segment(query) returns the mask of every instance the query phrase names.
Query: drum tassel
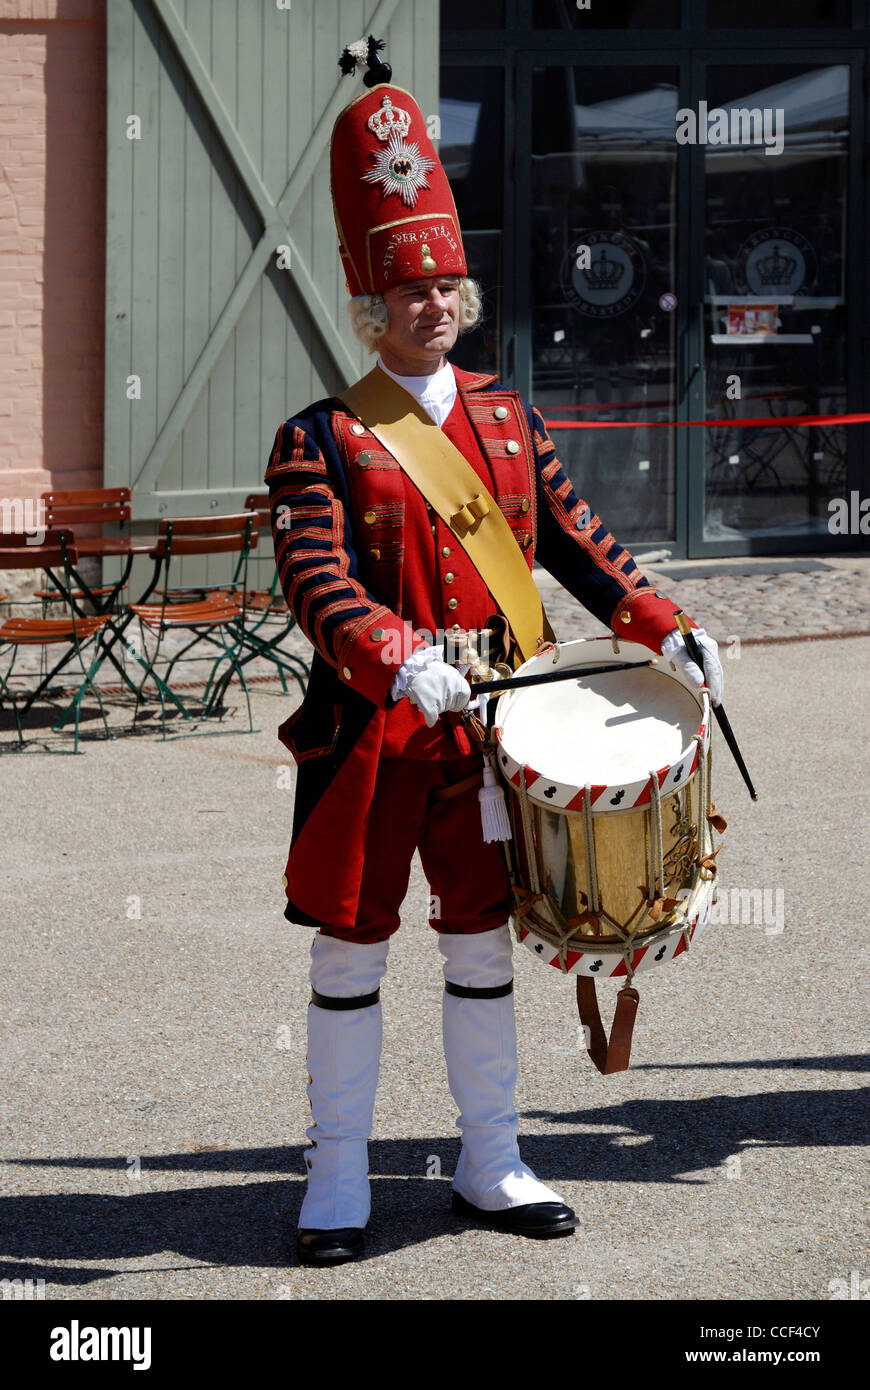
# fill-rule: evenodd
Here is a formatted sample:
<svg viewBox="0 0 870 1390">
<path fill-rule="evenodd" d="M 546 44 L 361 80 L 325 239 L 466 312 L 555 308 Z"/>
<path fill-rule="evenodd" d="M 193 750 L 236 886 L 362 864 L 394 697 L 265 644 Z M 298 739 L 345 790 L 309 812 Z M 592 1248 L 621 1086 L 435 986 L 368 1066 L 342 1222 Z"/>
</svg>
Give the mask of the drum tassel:
<svg viewBox="0 0 870 1390">
<path fill-rule="evenodd" d="M 505 842 L 512 840 L 512 832 L 503 788 L 498 777 L 490 733 L 485 723 L 473 713 L 463 711 L 463 721 L 469 738 L 479 746 L 483 759 L 483 783 L 478 792 L 484 843 Z"/>
<path fill-rule="evenodd" d="M 484 784 L 479 790 L 478 794 L 481 810 L 481 818 L 484 842 L 509 841 L 512 836 L 504 792 L 498 781 L 491 754 L 484 753 L 484 766 L 483 770 Z"/>
</svg>

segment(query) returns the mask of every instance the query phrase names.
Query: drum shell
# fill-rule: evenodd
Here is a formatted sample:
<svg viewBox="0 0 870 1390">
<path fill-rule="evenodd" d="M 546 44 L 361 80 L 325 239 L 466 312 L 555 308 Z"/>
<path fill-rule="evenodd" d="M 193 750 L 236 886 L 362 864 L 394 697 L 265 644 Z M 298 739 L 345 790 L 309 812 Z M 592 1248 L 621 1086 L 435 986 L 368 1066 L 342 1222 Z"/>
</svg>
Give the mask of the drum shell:
<svg viewBox="0 0 870 1390">
<path fill-rule="evenodd" d="M 661 799 L 662 844 L 665 872 L 663 886 L 656 875 L 657 839 L 654 810 L 651 804 L 585 817 L 581 811 L 570 812 L 526 798 L 524 815 L 522 790 L 511 785 L 511 816 L 517 881 L 528 889 L 537 881 L 542 895 L 521 918 L 524 922 L 563 936 L 568 930 L 570 943 L 586 950 L 623 949 L 627 939 L 640 943 L 648 936 L 661 930 L 670 916 L 677 925 L 683 916 L 680 906 L 651 914 L 650 901 L 656 897 L 683 899 L 695 888 L 699 878 L 698 858 L 712 849 L 710 832 L 700 806 L 698 769 L 681 788 Z M 586 849 L 587 825 L 591 826 L 595 850 L 591 864 Z M 570 926 L 570 918 L 587 918 Z"/>
</svg>

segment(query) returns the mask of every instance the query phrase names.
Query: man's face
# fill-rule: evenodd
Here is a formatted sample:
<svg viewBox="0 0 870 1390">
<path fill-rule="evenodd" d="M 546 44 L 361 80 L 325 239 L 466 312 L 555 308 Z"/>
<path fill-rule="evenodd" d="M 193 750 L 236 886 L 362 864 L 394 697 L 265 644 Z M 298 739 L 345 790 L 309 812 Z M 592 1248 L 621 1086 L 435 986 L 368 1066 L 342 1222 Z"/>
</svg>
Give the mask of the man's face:
<svg viewBox="0 0 870 1390">
<path fill-rule="evenodd" d="M 383 296 L 389 315 L 389 326 L 378 342 L 379 349 L 384 347 L 397 358 L 437 366 L 439 361 L 454 345 L 458 337 L 460 304 L 458 276 L 448 276 L 423 279 L 399 285 L 385 291 Z"/>
</svg>

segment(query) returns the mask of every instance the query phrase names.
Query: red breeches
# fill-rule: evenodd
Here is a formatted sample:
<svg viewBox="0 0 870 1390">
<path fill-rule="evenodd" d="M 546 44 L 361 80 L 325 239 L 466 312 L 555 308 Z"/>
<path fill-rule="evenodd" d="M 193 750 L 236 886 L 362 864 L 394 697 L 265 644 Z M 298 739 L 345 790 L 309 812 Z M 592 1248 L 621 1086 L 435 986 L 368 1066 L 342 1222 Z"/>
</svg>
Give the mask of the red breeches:
<svg viewBox="0 0 870 1390">
<path fill-rule="evenodd" d="M 482 783 L 482 756 L 477 752 L 462 758 L 429 760 L 386 757 L 380 760 L 366 833 L 365 860 L 356 925 L 352 928 L 323 928 L 325 934 L 366 945 L 391 937 L 400 925 L 399 910 L 407 892 L 414 850 L 419 849 L 422 866 L 430 887 L 429 923 L 438 933 L 471 934 L 490 930 L 507 922 L 510 910 L 510 890 L 501 844 L 483 841 L 478 791 Z M 452 796 L 438 798 L 435 792 L 463 781 L 478 771 L 473 785 Z"/>
</svg>

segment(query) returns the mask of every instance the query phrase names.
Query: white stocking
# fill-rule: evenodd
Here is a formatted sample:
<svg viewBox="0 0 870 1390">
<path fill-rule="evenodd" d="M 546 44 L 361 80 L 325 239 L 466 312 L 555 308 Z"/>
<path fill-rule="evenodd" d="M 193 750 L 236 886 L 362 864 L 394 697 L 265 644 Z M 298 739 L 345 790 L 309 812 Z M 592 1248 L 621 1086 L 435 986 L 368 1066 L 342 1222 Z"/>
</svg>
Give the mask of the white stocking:
<svg viewBox="0 0 870 1390">
<path fill-rule="evenodd" d="M 381 1007 L 379 1000 L 364 1007 L 332 1008 L 310 1003 L 308 1011 L 308 1091 L 313 1123 L 306 1132 L 312 1146 L 305 1154 L 308 1176 L 306 1193 L 299 1216 L 300 1228 L 323 1230 L 366 1226 L 370 1212 L 367 1143 L 371 1130 L 382 1039 Z M 375 993 L 386 970 L 388 942 L 362 945 L 318 934 L 312 942 L 310 976 L 313 991 L 328 1000 L 355 999 Z"/>
<path fill-rule="evenodd" d="M 491 1212 L 539 1202 L 562 1202 L 560 1197 L 538 1180 L 520 1158 L 517 1140 L 518 1118 L 513 1101 L 518 1069 L 513 992 L 490 998 L 456 996 L 445 989 L 443 1000 L 443 1041 L 450 1090 L 461 1112 L 456 1122 L 462 1133 L 462 1146 L 452 1187 L 472 1205 Z M 474 935 L 439 935 L 439 948 L 445 959 L 444 980 L 460 987 L 483 990 L 505 985 L 512 980 L 512 948 L 509 925 Z"/>
</svg>

